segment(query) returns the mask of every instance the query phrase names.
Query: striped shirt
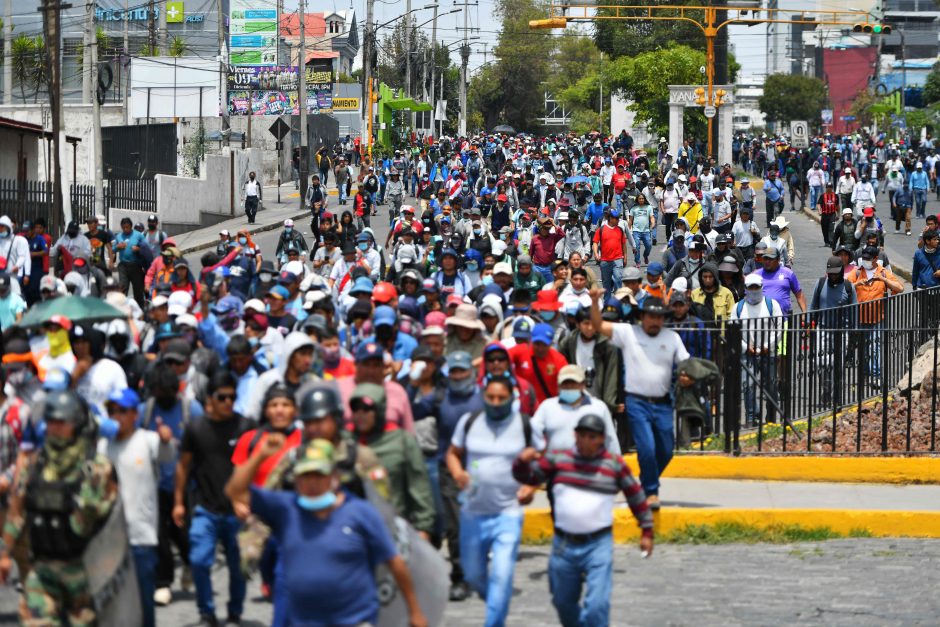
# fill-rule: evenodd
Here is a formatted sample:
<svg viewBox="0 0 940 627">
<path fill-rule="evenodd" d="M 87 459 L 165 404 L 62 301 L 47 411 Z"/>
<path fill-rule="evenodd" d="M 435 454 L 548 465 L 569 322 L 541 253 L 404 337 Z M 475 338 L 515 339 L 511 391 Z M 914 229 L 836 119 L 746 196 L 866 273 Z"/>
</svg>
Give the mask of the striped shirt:
<svg viewBox="0 0 940 627">
<path fill-rule="evenodd" d="M 595 458 L 582 457 L 575 448 L 547 452 L 538 459 L 526 464 L 517 458 L 513 465 L 513 477 L 521 483 L 535 485 L 550 482 L 556 502 L 552 512 L 558 525 L 558 510 L 567 509 L 561 499 L 572 498 L 575 493 L 582 491 L 612 496 L 619 492 L 623 493 L 632 512 L 645 534 L 652 535 L 653 517 L 642 487 L 621 457 L 614 457 L 605 449 Z M 585 530 L 564 528 L 568 533 L 581 533 Z M 593 520 L 584 520 L 588 525 Z M 577 490 L 567 490 L 568 486 Z M 584 512 L 591 518 L 590 512 Z"/>
</svg>

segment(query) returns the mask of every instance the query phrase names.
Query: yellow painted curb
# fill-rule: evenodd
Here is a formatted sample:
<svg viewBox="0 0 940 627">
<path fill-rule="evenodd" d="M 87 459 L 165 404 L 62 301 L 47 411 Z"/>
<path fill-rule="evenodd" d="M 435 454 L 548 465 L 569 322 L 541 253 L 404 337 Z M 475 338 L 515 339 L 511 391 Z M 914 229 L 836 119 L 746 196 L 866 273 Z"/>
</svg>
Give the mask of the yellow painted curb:
<svg viewBox="0 0 940 627">
<path fill-rule="evenodd" d="M 862 528 L 875 537 L 907 537 L 940 538 L 940 512 L 927 512 L 863 510 L 783 509 L 694 509 L 665 507 L 655 514 L 655 534 L 663 534 L 679 530 L 691 525 L 713 525 L 720 522 L 733 522 L 761 528 L 777 525 L 798 525 L 806 528 L 827 527 L 838 533 L 847 535 Z M 550 509 L 526 509 L 523 524 L 523 543 L 543 542 L 554 536 Z M 619 508 L 614 511 L 614 541 L 620 543 L 631 542 L 639 537 L 640 532 L 635 519 L 629 509 Z"/>
<path fill-rule="evenodd" d="M 902 484 L 940 484 L 940 457 L 843 457 L 793 456 L 777 457 L 764 455 L 735 457 L 720 455 L 677 455 L 672 460 L 663 475 L 668 478 L 752 480 Z M 636 475 L 639 466 L 635 455 L 626 455 L 625 460 Z"/>
</svg>

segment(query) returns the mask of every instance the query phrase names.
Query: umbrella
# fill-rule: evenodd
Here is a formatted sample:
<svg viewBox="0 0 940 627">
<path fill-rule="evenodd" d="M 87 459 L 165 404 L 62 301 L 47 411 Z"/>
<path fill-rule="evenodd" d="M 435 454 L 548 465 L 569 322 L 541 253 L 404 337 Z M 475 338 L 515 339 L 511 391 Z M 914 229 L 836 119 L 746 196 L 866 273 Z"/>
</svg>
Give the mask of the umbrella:
<svg viewBox="0 0 940 627">
<path fill-rule="evenodd" d="M 564 184 L 576 184 L 585 183 L 589 182 L 589 178 L 582 175 L 573 175 L 564 180 Z"/>
<path fill-rule="evenodd" d="M 518 132 L 514 128 L 508 125 L 498 125 L 491 130 L 495 133 L 504 134 L 514 135 Z"/>
<path fill-rule="evenodd" d="M 63 316 L 73 322 L 94 322 L 126 318 L 125 314 L 115 307 L 101 299 L 89 297 L 73 296 L 57 297 L 39 304 L 29 309 L 21 320 L 20 325 L 26 327 L 34 327 L 42 325 L 54 316 Z"/>
</svg>

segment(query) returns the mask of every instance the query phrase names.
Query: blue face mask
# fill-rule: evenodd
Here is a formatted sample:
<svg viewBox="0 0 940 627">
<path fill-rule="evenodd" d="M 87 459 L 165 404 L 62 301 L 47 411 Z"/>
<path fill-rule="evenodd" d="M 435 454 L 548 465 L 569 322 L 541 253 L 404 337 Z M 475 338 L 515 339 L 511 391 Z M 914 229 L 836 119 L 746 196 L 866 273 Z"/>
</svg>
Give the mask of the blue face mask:
<svg viewBox="0 0 940 627">
<path fill-rule="evenodd" d="M 329 491 L 317 497 L 309 497 L 301 495 L 297 495 L 297 503 L 302 509 L 313 512 L 325 510 L 333 506 L 336 501 L 336 493 Z"/>
<path fill-rule="evenodd" d="M 368 243 L 362 242 L 364 243 L 359 243 L 358 246 L 359 250 L 363 251 L 367 251 L 369 247 Z"/>
<path fill-rule="evenodd" d="M 622 312 L 625 317 L 630 315 L 632 311 L 632 305 L 630 304 L 621 304 L 621 306 Z"/>
<path fill-rule="evenodd" d="M 293 229 L 293 227 L 285 227 L 285 229 L 284 229 L 286 233 L 291 233 Z"/>
<path fill-rule="evenodd" d="M 493 283 L 493 276 L 491 275 L 486 275 L 481 278 L 481 283 L 485 286 L 489 285 Z"/>
<path fill-rule="evenodd" d="M 466 267 L 468 271 L 474 272 L 478 270 L 479 268 L 477 262 L 468 262 Z"/>
<path fill-rule="evenodd" d="M 482 231 L 479 229 L 473 229 L 473 234 L 477 236 L 479 236 L 480 235 Z"/>
<path fill-rule="evenodd" d="M 540 313 L 540 317 L 543 321 L 548 322 L 553 320 L 556 316 L 556 312 L 552 311 L 545 311 Z"/>
<path fill-rule="evenodd" d="M 513 399 L 511 398 L 505 402 L 500 404 L 494 405 L 484 401 L 484 408 L 487 418 L 494 421 L 501 421 L 507 419 L 512 413 L 513 403 Z"/>
<path fill-rule="evenodd" d="M 249 337 L 248 340 L 249 344 L 252 348 L 256 348 L 258 346 L 259 342 L 259 338 L 257 337 Z"/>
<path fill-rule="evenodd" d="M 0 239 L 5 239 L 9 237 L 10 236 L 10 232 L 5 230 L 5 231 L 0 232 Z"/>
<path fill-rule="evenodd" d="M 241 237 L 237 239 L 239 240 L 238 241 L 239 245 L 243 246 L 247 245 L 247 238 Z"/>
<path fill-rule="evenodd" d="M 559 398 L 561 402 L 568 404 L 573 404 L 577 402 L 581 399 L 582 395 L 581 390 L 571 390 L 563 389 L 559 391 Z"/>
</svg>

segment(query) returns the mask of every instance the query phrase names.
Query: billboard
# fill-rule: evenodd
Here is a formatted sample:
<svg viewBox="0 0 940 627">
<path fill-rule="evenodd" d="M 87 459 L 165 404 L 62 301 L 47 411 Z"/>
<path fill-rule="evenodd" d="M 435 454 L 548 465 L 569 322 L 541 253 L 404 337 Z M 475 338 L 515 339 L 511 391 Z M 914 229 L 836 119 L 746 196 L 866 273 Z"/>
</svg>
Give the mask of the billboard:
<svg viewBox="0 0 940 627">
<path fill-rule="evenodd" d="M 277 63 L 278 43 L 278 12 L 267 0 L 231 0 L 230 9 L 230 65 L 273 65 Z"/>
<path fill-rule="evenodd" d="M 229 90 L 293 91 L 297 91 L 298 77 L 298 66 L 279 66 L 275 65 L 261 66 L 238 66 L 230 65 L 228 71 L 227 82 Z"/>
<path fill-rule="evenodd" d="M 249 115 L 249 101 L 252 115 L 272 115 L 299 114 L 299 107 L 297 91 L 244 90 L 228 91 L 228 109 L 229 115 Z M 332 112 L 333 102 L 331 87 L 319 85 L 307 90 L 307 113 Z"/>
<path fill-rule="evenodd" d="M 220 114 L 219 66 L 216 60 L 197 57 L 163 57 L 159 58 L 135 58 L 131 60 L 130 89 L 130 115 L 135 118 L 202 117 L 216 116 Z"/>
</svg>

